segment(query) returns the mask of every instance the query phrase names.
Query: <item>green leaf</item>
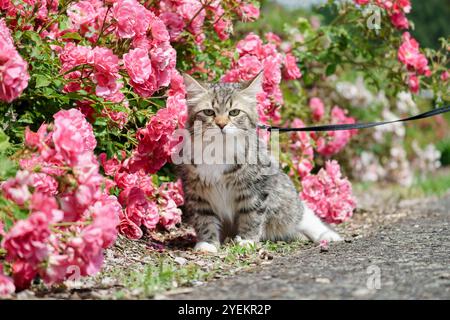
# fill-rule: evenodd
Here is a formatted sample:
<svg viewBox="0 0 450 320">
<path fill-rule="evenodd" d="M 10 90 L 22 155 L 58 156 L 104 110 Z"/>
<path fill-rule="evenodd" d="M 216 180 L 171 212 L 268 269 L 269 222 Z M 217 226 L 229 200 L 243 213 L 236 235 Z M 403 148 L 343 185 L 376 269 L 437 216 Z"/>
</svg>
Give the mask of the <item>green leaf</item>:
<svg viewBox="0 0 450 320">
<path fill-rule="evenodd" d="M 70 32 L 65 34 L 60 38 L 65 39 L 69 39 L 80 40 L 80 41 L 84 39 L 77 33 L 75 32 Z"/>
<path fill-rule="evenodd" d="M 0 132 L 0 154 L 4 154 L 6 150 L 10 147 L 9 138 L 1 129 Z"/>
<path fill-rule="evenodd" d="M 37 75 L 36 78 L 36 82 L 35 87 L 38 88 L 42 87 L 46 87 L 50 84 L 50 80 L 44 76 L 42 75 Z"/>
<path fill-rule="evenodd" d="M 326 69 L 326 75 L 329 76 L 335 73 L 337 65 L 335 64 L 329 64 Z"/>
</svg>

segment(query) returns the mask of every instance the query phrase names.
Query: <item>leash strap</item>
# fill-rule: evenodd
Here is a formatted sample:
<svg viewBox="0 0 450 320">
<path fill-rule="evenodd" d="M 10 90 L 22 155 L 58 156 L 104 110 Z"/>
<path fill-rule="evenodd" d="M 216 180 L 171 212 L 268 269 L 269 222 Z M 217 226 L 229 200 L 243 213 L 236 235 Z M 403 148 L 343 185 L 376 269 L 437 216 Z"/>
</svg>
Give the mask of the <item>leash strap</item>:
<svg viewBox="0 0 450 320">
<path fill-rule="evenodd" d="M 333 131 L 349 130 L 358 129 L 362 129 L 374 127 L 389 124 L 400 122 L 404 122 L 422 119 L 431 117 L 448 112 L 450 112 L 450 106 L 437 108 L 417 115 L 406 118 L 388 121 L 374 122 L 361 123 L 345 124 L 337 124 L 313 126 L 297 128 L 291 128 L 262 125 L 263 124 L 257 125 L 261 128 L 269 131 L 276 130 L 280 132 L 291 132 L 303 131 L 310 132 Z"/>
</svg>

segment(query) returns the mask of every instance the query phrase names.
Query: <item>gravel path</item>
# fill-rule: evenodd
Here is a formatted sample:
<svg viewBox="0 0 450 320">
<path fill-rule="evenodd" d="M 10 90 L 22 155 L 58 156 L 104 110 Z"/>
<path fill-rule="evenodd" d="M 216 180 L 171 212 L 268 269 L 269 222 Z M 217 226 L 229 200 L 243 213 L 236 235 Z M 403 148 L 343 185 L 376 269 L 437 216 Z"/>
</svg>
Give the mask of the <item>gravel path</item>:
<svg viewBox="0 0 450 320">
<path fill-rule="evenodd" d="M 392 215 L 398 214 L 399 219 L 383 219 L 372 226 L 364 236 L 351 239 L 331 246 L 327 252 L 322 252 L 317 248 L 297 252 L 291 255 L 274 260 L 272 264 L 259 267 L 249 272 L 243 272 L 233 277 L 210 282 L 204 286 L 197 287 L 187 294 L 172 295 L 170 299 L 357 299 L 450 299 L 450 193 L 440 199 L 405 201 L 391 206 Z"/>
</svg>

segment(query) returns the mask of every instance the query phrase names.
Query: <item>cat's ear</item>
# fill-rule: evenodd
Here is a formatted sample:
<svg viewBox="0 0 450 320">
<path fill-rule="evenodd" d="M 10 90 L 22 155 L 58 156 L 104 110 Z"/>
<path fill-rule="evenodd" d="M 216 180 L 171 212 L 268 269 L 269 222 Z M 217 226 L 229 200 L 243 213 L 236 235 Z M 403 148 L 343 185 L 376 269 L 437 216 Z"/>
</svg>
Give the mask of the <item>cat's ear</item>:
<svg viewBox="0 0 450 320">
<path fill-rule="evenodd" d="M 204 94 L 208 91 L 206 87 L 200 82 L 196 80 L 192 77 L 189 75 L 185 73 L 183 73 L 183 77 L 186 90 L 187 94 L 187 100 L 194 100 L 198 97 Z"/>
<path fill-rule="evenodd" d="M 261 72 L 256 75 L 253 79 L 243 83 L 242 88 L 240 92 L 240 94 L 254 99 L 258 93 L 262 92 L 263 72 L 262 70 Z"/>
</svg>

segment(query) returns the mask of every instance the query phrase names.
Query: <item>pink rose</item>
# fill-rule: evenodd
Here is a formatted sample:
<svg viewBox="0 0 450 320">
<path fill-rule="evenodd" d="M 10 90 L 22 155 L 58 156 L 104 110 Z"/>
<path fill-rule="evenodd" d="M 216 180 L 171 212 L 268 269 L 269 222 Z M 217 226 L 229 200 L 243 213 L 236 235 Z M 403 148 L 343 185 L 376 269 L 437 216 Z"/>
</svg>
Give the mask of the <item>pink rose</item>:
<svg viewBox="0 0 450 320">
<path fill-rule="evenodd" d="M 27 219 L 18 221 L 10 230 L 4 238 L 2 242 L 2 246 L 7 252 L 7 258 L 12 260 L 17 259 L 21 259 L 35 265 L 41 262 L 46 258 L 48 253 L 47 242 L 48 238 L 50 235 L 50 231 L 48 227 L 48 218 L 43 212 L 34 212 Z"/>
<path fill-rule="evenodd" d="M 29 200 L 31 196 L 28 186 L 29 181 L 30 183 L 30 176 L 29 172 L 25 171 L 18 171 L 15 178 L 11 178 L 1 184 L 1 189 L 5 197 L 10 200 L 13 201 L 20 206 L 24 206 L 25 202 Z"/>
<path fill-rule="evenodd" d="M 130 239 L 135 240 L 142 238 L 143 234 L 142 230 L 134 223 L 129 220 L 125 219 L 120 222 L 120 223 L 118 227 L 119 231 L 123 234 Z"/>
<path fill-rule="evenodd" d="M 15 287 L 16 287 L 16 291 L 20 291 L 28 288 L 33 280 L 37 274 L 37 269 L 34 265 L 22 260 L 16 260 L 12 265 L 12 275 Z"/>
<path fill-rule="evenodd" d="M 99 72 L 94 74 L 93 81 L 96 85 L 95 92 L 97 96 L 105 98 L 107 100 L 111 100 L 110 98 L 116 95 L 123 85 L 119 84 L 116 77 L 106 73 Z M 119 103 L 120 101 L 122 99 L 119 99 Z"/>
<path fill-rule="evenodd" d="M 50 256 L 47 262 L 47 267 L 45 271 L 41 271 L 40 273 L 45 283 L 50 285 L 52 284 L 61 282 L 65 280 L 67 275 L 77 271 L 76 267 L 72 263 L 68 255 L 50 255 Z"/>
<path fill-rule="evenodd" d="M 123 58 L 124 65 L 129 75 L 133 82 L 141 84 L 145 82 L 149 77 L 152 71 L 152 67 L 148 52 L 147 50 L 138 48 L 130 50 Z"/>
<path fill-rule="evenodd" d="M 404 13 L 402 12 L 397 12 L 399 13 L 395 13 L 390 16 L 390 19 L 393 25 L 398 29 L 408 29 L 409 27 L 409 22 Z"/>
<path fill-rule="evenodd" d="M 420 85 L 418 77 L 414 74 L 410 74 L 408 77 L 408 85 L 411 92 L 416 94 L 417 93 L 418 93 Z"/>
<path fill-rule="evenodd" d="M 181 211 L 173 200 L 168 200 L 165 205 L 162 209 L 160 222 L 162 226 L 163 226 L 168 230 L 174 228 L 176 224 L 178 224 L 181 220 Z"/>
<path fill-rule="evenodd" d="M 147 98 L 153 95 L 153 93 L 157 91 L 159 87 L 158 86 L 157 79 L 155 74 L 150 74 L 149 78 L 143 83 L 136 83 L 132 80 L 131 79 L 130 83 L 136 93 L 138 93 L 141 97 L 146 98 Z"/>
<path fill-rule="evenodd" d="M 202 3 L 196 0 L 183 0 L 177 8 L 177 12 L 181 15 L 186 22 L 190 22 L 189 31 L 193 34 L 199 36 L 203 36 L 202 29 L 206 15 L 206 10 L 202 10 Z M 197 44 L 202 42 L 201 37 L 196 39 Z"/>
<path fill-rule="evenodd" d="M 260 12 L 258 8 L 253 5 L 255 4 L 242 2 L 242 3 L 237 10 L 237 11 L 239 15 L 243 21 L 253 21 L 259 18 Z"/>
<path fill-rule="evenodd" d="M 0 219 L 0 237 L 4 237 L 5 233 L 6 235 L 4 228 L 4 224 Z"/>
<path fill-rule="evenodd" d="M 119 70 L 119 58 L 115 55 L 111 49 L 102 47 L 97 47 L 92 51 L 93 59 L 92 63 L 96 71 L 100 73 L 104 73 L 112 76 L 116 76 Z"/>
<path fill-rule="evenodd" d="M 164 12 L 158 17 L 162 20 L 166 27 L 169 33 L 171 41 L 175 41 L 180 35 L 185 27 L 185 24 L 183 18 L 178 14 L 174 12 Z"/>
<path fill-rule="evenodd" d="M 284 63 L 284 75 L 285 79 L 291 80 L 301 78 L 302 75 L 300 69 L 298 68 L 296 59 L 291 53 L 287 53 L 285 56 Z"/>
<path fill-rule="evenodd" d="M 15 292 L 15 287 L 13 281 L 10 277 L 8 277 L 3 274 L 2 266 L 0 263 L 0 297 L 1 297 L 7 296 Z"/>
<path fill-rule="evenodd" d="M 93 63 L 93 56 L 92 49 L 88 47 L 80 46 L 71 42 L 66 44 L 59 56 L 59 58 L 62 64 L 61 71 L 63 73 L 68 71 L 80 65 L 91 63 Z"/>
<path fill-rule="evenodd" d="M 62 110 L 57 113 L 53 116 L 55 120 L 55 132 L 62 127 L 66 126 L 66 129 L 75 133 L 79 133 L 82 141 L 81 145 L 81 149 L 85 151 L 93 151 L 96 146 L 96 141 L 95 137 L 93 133 L 92 126 L 86 121 L 85 117 L 79 110 L 75 109 L 70 109 L 68 110 Z M 56 136 L 54 132 L 53 137 Z"/>
<path fill-rule="evenodd" d="M 14 48 L 10 48 L 3 43 L 0 42 L 0 81 L 2 85 L 0 87 L 0 100 L 8 103 L 18 98 L 23 91 L 28 85 L 28 81 L 30 77 L 27 70 L 28 66 L 27 62 L 20 56 Z"/>
<path fill-rule="evenodd" d="M 136 187 L 132 187 L 129 192 L 128 195 L 126 211 L 126 217 L 138 225 L 139 227 L 142 221 L 143 217 L 147 215 L 147 211 L 149 208 L 149 202 L 146 197 L 144 193 L 141 189 Z"/>
<path fill-rule="evenodd" d="M 53 196 L 57 194 L 58 183 L 57 182 L 53 177 L 44 173 L 34 173 L 30 176 L 30 180 L 29 185 L 33 187 L 34 188 L 34 192 L 40 192 L 50 196 Z"/>
<path fill-rule="evenodd" d="M 117 35 L 122 38 L 132 38 L 140 35 L 144 35 L 149 28 L 151 20 L 154 16 L 150 11 L 140 4 L 135 0 L 118 0 L 113 6 L 112 15 L 117 24 Z"/>
<path fill-rule="evenodd" d="M 152 14 L 151 17 L 150 27 L 153 40 L 159 43 L 164 42 L 169 42 L 170 40 L 170 36 L 165 24 L 164 23 L 161 19 L 157 17 Z"/>
<path fill-rule="evenodd" d="M 0 19 L 0 43 L 1 43 L 4 50 L 13 48 L 14 48 L 14 42 L 12 38 L 11 33 L 5 22 L 4 18 Z"/>
<path fill-rule="evenodd" d="M 308 175 L 302 179 L 302 188 L 301 197 L 316 214 L 327 223 L 341 223 L 348 220 L 352 215 L 356 205 L 355 201 L 352 195 L 351 185 L 349 181 L 341 176 L 339 164 L 334 161 L 327 161 L 324 168 L 321 169 L 317 175 Z"/>
<path fill-rule="evenodd" d="M 78 131 L 72 124 L 71 119 L 67 118 L 62 118 L 55 121 L 55 129 L 53 135 L 53 139 L 55 146 L 56 151 L 63 156 L 66 161 L 73 162 L 80 153 L 84 151 L 84 140 L 81 132 Z"/>
<path fill-rule="evenodd" d="M 67 10 L 67 15 L 69 16 L 70 20 L 74 26 L 78 28 L 80 25 L 87 24 L 94 22 L 97 16 L 97 12 L 93 6 L 90 1 L 80 1 L 69 6 Z"/>
<path fill-rule="evenodd" d="M 323 137 L 318 138 L 316 142 L 317 148 L 317 152 L 323 155 L 328 156 L 333 155 L 341 151 L 349 142 L 353 135 L 357 134 L 357 130 L 344 130 L 340 131 L 333 131 L 327 132 L 327 136 L 326 139 Z M 341 124 L 348 124 L 355 123 L 355 119 L 351 117 L 347 117 L 344 110 L 338 107 L 339 106 L 334 106 L 331 112 L 332 123 Z"/>
<path fill-rule="evenodd" d="M 244 39 L 239 41 L 236 48 L 239 54 L 244 55 L 242 54 L 248 53 L 259 54 L 262 50 L 262 45 L 263 45 L 262 41 L 256 34 L 252 33 L 248 34 Z"/>
<path fill-rule="evenodd" d="M 325 112 L 325 108 L 323 103 L 321 99 L 316 97 L 312 97 L 309 103 L 310 108 L 312 112 L 313 118 L 316 121 L 320 121 L 323 117 Z"/>
<path fill-rule="evenodd" d="M 115 175 L 114 180 L 119 188 L 124 189 L 131 188 L 137 185 L 138 181 L 138 177 L 137 175 L 133 173 L 124 172 L 120 172 Z"/>
<path fill-rule="evenodd" d="M 0 97 L 0 101 L 10 102 L 19 97 L 28 84 L 29 76 L 27 69 L 28 69 L 28 64 L 19 54 L 15 48 L 11 34 L 4 20 L 0 18 Z"/>
<path fill-rule="evenodd" d="M 60 210 L 57 202 L 55 197 L 46 195 L 39 192 L 34 192 L 31 198 L 30 209 L 35 212 L 39 211 L 46 214 L 48 219 L 50 223 L 55 223 L 60 221 L 64 218 L 64 213 Z"/>
<path fill-rule="evenodd" d="M 160 187 L 159 188 L 159 193 L 167 200 L 173 200 L 177 206 L 181 206 L 184 202 L 184 198 L 181 179 L 176 181 L 177 182 L 172 182 L 162 183 Z"/>
<path fill-rule="evenodd" d="M 150 202 L 149 201 L 147 210 L 145 215 L 142 220 L 142 224 L 147 228 L 151 230 L 155 229 L 157 224 L 160 222 L 160 216 L 158 207 L 155 202 Z"/>
<path fill-rule="evenodd" d="M 272 32 L 269 32 L 264 35 L 266 39 L 269 43 L 272 43 L 276 45 L 276 46 L 280 46 L 282 42 L 282 39 L 276 34 Z"/>
<path fill-rule="evenodd" d="M 241 79 L 246 80 L 250 80 L 256 76 L 262 69 L 262 65 L 258 58 L 252 55 L 244 55 L 238 60 L 237 65 L 239 69 Z"/>
<path fill-rule="evenodd" d="M 117 158 L 116 156 L 108 160 L 107 157 L 106 153 L 101 153 L 99 156 L 99 160 L 102 165 L 103 168 L 106 175 L 110 176 L 114 176 L 117 171 L 121 168 L 121 163 Z"/>
<path fill-rule="evenodd" d="M 122 207 L 115 196 L 107 196 L 105 195 L 98 201 L 93 204 L 90 208 L 93 212 L 93 218 L 94 218 L 92 226 L 101 229 L 102 248 L 106 248 L 113 244 L 117 236 L 117 227 L 119 223 L 119 218 L 122 214 Z"/>
<path fill-rule="evenodd" d="M 419 45 L 417 41 L 413 38 L 412 38 L 408 32 L 405 32 L 402 37 L 403 41 L 398 51 L 398 57 L 399 61 L 406 65 L 409 70 L 416 70 L 419 74 L 423 74 L 428 75 L 429 73 L 428 61 L 426 57 L 419 51 Z"/>
</svg>

